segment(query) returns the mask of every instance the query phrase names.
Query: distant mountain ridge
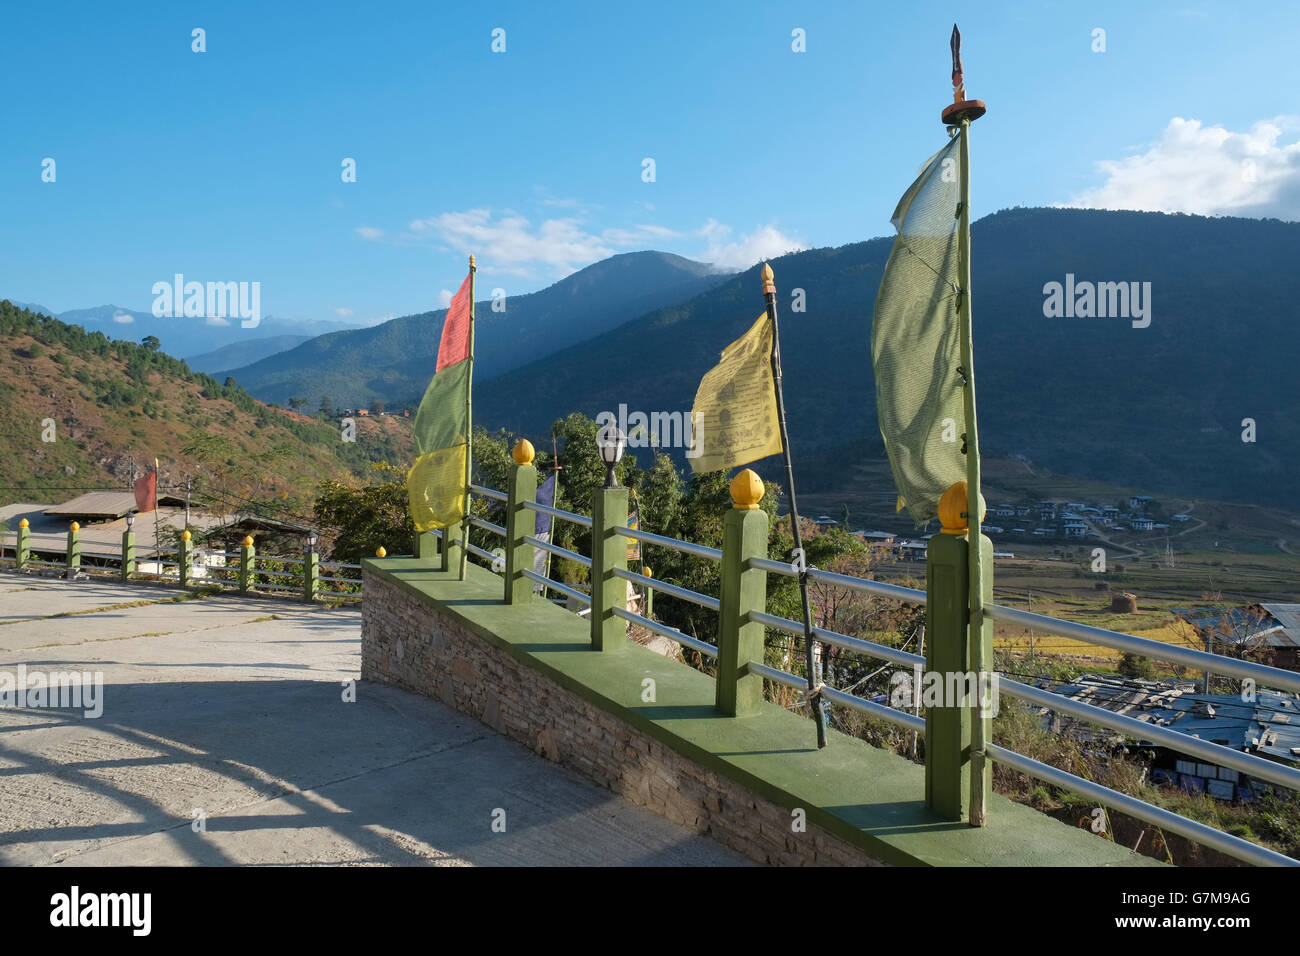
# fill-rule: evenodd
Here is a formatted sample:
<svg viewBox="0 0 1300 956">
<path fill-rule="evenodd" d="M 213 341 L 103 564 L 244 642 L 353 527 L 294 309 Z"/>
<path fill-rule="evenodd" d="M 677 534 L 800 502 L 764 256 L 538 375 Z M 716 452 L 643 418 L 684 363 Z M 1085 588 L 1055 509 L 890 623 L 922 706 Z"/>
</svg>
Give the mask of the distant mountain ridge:
<svg viewBox="0 0 1300 956">
<path fill-rule="evenodd" d="M 1291 502 L 1300 471 L 1300 387 L 1295 384 L 1294 357 L 1300 350 L 1300 311 L 1287 285 L 1300 254 L 1300 223 L 1093 210 L 1016 208 L 987 216 L 973 225 L 973 308 L 981 442 L 984 450 L 1023 457 L 1056 473 L 1255 503 Z M 474 393 L 475 421 L 545 440 L 553 420 L 576 410 L 593 416 L 626 403 L 631 410 L 689 412 L 701 377 L 764 308 L 756 266 L 687 302 L 660 309 L 491 381 L 480 379 Z M 872 309 L 893 240 L 886 238 L 792 254 L 773 260 L 782 313 L 782 349 L 791 443 L 809 491 L 852 475 L 854 454 L 883 454 L 876 421 L 870 342 Z M 1045 285 L 1068 278 L 1093 282 L 1151 282 L 1151 325 L 1136 329 L 1128 318 L 1047 318 Z M 805 290 L 807 312 L 790 312 L 794 288 Z M 1256 424 L 1256 441 L 1242 442 L 1247 418 Z"/>
<path fill-rule="evenodd" d="M 314 337 L 309 335 L 280 335 L 233 343 L 206 353 L 189 357 L 186 363 L 195 371 L 216 374 L 223 369 L 252 363 L 295 347 Z"/>
<path fill-rule="evenodd" d="M 660 306 L 686 300 L 727 280 L 728 274 L 715 272 L 710 265 L 663 252 L 632 252 L 604 259 L 537 292 L 509 297 L 494 311 L 491 282 L 479 280 L 476 291 L 476 380 L 500 374 L 601 333 Z M 377 398 L 392 406 L 417 403 L 433 372 L 445 309 L 397 318 L 377 326 L 327 334 L 260 361 L 214 373 L 234 376 L 240 385 L 263 400 L 284 404 L 292 397 L 305 397 L 312 409 L 327 395 L 335 407 L 364 407 Z"/>
<path fill-rule="evenodd" d="M 43 306 L 10 300 L 17 307 L 56 318 L 91 331 L 99 331 L 111 338 L 138 343 L 150 334 L 159 339 L 164 351 L 181 359 L 202 355 L 227 346 L 244 344 L 279 336 L 297 335 L 303 338 L 356 327 L 348 323 L 307 319 L 286 319 L 270 315 L 261 316 L 256 327 L 243 328 L 239 319 L 207 320 L 202 318 L 156 317 L 152 313 L 133 310 L 109 304 L 57 313 Z M 262 357 L 269 353 L 255 349 L 252 354 Z M 250 362 L 253 358 L 235 358 L 236 363 Z"/>
</svg>

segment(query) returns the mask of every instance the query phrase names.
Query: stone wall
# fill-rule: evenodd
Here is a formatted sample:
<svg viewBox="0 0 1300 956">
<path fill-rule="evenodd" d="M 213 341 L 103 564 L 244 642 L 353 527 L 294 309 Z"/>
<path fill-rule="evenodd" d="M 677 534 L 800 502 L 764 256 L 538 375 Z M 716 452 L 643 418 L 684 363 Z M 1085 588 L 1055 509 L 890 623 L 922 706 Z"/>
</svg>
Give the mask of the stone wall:
<svg viewBox="0 0 1300 956">
<path fill-rule="evenodd" d="M 793 833 L 791 809 L 776 805 L 741 784 L 687 758 L 660 741 L 566 689 L 507 652 L 491 646 L 459 622 L 378 577 L 365 572 L 362 612 L 362 679 L 385 683 L 438 699 L 641 806 L 713 838 L 757 862 L 786 865 L 881 865 L 856 847 L 808 822 L 805 832 Z"/>
</svg>

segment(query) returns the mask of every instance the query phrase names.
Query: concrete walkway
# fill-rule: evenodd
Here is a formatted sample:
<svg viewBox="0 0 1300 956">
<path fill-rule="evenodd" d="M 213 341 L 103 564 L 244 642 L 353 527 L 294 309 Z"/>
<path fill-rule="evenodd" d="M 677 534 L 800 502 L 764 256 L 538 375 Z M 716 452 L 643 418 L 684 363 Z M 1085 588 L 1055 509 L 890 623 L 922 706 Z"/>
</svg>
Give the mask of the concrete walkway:
<svg viewBox="0 0 1300 956">
<path fill-rule="evenodd" d="M 0 683 L 22 663 L 29 671 L 103 672 L 103 716 L 88 719 L 80 709 L 0 706 L 0 863 L 96 865 L 286 864 L 507 865 L 738 865 L 747 862 L 708 839 L 633 806 L 435 701 L 359 680 L 360 612 L 233 596 L 177 601 L 178 590 L 94 581 L 72 582 L 0 572 Z"/>
</svg>

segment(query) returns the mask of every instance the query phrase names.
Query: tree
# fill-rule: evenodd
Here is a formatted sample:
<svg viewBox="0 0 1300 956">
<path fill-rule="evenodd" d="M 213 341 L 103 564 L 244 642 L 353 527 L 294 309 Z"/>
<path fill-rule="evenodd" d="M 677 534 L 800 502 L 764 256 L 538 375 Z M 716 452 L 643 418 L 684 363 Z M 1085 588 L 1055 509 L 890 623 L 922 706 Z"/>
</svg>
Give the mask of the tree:
<svg viewBox="0 0 1300 956">
<path fill-rule="evenodd" d="M 307 405 L 308 400 L 306 397 L 296 396 L 288 398 L 288 404 L 291 410 L 297 412 L 301 412 L 303 408 Z"/>
<path fill-rule="evenodd" d="M 229 389 L 234 389 L 238 387 L 236 379 L 232 376 L 227 376 L 223 384 L 223 387 Z"/>
<path fill-rule="evenodd" d="M 334 414 L 331 396 L 325 395 L 321 398 L 319 407 L 320 415 L 324 418 L 331 418 Z"/>
<path fill-rule="evenodd" d="M 370 410 L 372 414 L 379 415 L 383 413 L 385 409 L 385 403 L 379 399 L 374 399 L 370 405 Z"/>
<path fill-rule="evenodd" d="M 151 335 L 144 337 L 141 341 L 142 347 L 151 352 L 157 352 L 161 347 L 161 342 L 156 336 Z"/>
<path fill-rule="evenodd" d="M 315 522 L 328 543 L 331 560 L 353 563 L 374 555 L 380 545 L 395 553 L 407 550 L 416 532 L 410 517 L 404 470 L 383 462 L 372 464 L 371 483 L 363 487 L 348 486 L 333 480 L 322 482 L 318 487 L 314 510 Z"/>
</svg>

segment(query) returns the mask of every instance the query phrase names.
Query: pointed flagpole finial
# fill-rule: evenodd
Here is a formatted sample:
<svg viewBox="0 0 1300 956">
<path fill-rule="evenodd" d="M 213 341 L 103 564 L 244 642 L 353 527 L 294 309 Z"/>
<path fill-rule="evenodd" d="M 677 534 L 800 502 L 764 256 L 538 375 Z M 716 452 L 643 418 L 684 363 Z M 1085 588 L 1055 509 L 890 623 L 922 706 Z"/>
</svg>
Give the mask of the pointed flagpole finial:
<svg viewBox="0 0 1300 956">
<path fill-rule="evenodd" d="M 774 274 L 770 264 L 765 262 L 761 271 L 762 281 L 763 294 L 775 294 Z"/>
<path fill-rule="evenodd" d="M 961 34 L 955 22 L 949 42 L 952 58 L 952 68 L 951 79 L 953 90 L 953 103 L 943 110 L 941 118 L 945 125 L 952 126 L 960 125 L 963 120 L 973 121 L 985 114 L 987 108 L 982 100 L 967 100 L 964 85 L 964 69 L 961 57 Z"/>
<path fill-rule="evenodd" d="M 469 257 L 469 267 L 472 271 L 476 269 L 475 258 L 472 254 Z"/>
</svg>

